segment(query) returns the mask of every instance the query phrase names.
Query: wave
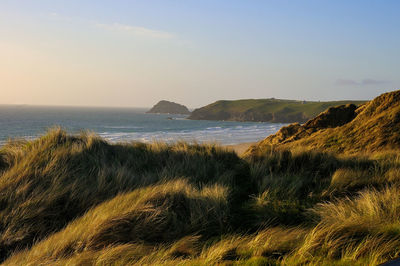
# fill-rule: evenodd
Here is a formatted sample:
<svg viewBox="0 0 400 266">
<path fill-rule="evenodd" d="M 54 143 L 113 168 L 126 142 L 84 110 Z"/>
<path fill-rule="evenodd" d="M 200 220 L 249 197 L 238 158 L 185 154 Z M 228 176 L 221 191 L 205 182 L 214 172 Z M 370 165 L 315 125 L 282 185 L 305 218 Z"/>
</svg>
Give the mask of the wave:
<svg viewBox="0 0 400 266">
<path fill-rule="evenodd" d="M 103 126 L 104 128 L 117 129 L 142 129 L 145 127 L 137 126 Z"/>
<path fill-rule="evenodd" d="M 282 126 L 259 125 L 253 126 L 241 126 L 222 128 L 224 127 L 208 127 L 204 129 L 189 130 L 169 131 L 136 132 L 102 132 L 98 134 L 111 142 L 134 141 L 139 141 L 148 143 L 155 141 L 173 142 L 181 140 L 191 142 L 205 143 L 206 142 L 214 142 L 226 145 L 238 144 L 238 143 L 259 141 L 267 136 L 275 133 Z"/>
</svg>

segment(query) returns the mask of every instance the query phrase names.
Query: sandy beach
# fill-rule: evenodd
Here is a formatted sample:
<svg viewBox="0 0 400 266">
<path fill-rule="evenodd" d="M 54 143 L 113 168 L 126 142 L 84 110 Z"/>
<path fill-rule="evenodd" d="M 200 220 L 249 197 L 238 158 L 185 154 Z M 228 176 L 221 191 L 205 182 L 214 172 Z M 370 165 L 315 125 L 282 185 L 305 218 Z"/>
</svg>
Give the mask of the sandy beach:
<svg viewBox="0 0 400 266">
<path fill-rule="evenodd" d="M 240 156 L 252 145 L 256 144 L 258 142 L 249 142 L 247 143 L 243 143 L 232 145 L 228 145 L 224 146 L 226 147 L 233 150 Z"/>
</svg>

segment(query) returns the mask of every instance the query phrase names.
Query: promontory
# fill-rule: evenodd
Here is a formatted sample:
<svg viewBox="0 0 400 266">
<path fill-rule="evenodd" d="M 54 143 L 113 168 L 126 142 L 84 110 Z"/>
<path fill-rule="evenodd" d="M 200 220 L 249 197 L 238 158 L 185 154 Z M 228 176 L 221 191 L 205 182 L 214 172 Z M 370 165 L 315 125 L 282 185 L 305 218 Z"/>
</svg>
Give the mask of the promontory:
<svg viewBox="0 0 400 266">
<path fill-rule="evenodd" d="M 228 100 L 222 100 L 194 110 L 188 118 L 194 120 L 212 120 L 261 122 L 290 123 L 298 122 L 299 123 L 303 123 L 330 107 L 341 105 L 350 104 L 360 105 L 366 101 L 353 101 L 349 100 L 337 101 L 328 101 L 324 102 L 320 101 L 310 101 L 288 100 L 270 98 L 268 99 L 260 99 Z"/>
</svg>

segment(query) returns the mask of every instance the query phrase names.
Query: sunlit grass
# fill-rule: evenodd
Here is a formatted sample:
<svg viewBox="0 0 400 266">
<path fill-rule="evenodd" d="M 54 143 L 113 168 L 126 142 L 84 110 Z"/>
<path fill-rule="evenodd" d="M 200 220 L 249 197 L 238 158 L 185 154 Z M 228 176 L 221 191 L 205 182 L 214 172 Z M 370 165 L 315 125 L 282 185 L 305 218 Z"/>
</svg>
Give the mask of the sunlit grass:
<svg viewBox="0 0 400 266">
<path fill-rule="evenodd" d="M 228 149 L 211 144 L 165 143 L 130 143 L 110 144 L 93 134 L 70 135 L 60 129 L 54 129 L 35 141 L 12 141 L 0 149 L 0 254 L 5 265 L 208 265 L 216 264 L 253 265 L 375 265 L 396 257 L 400 251 L 400 156 L 392 151 L 358 156 L 339 155 L 298 148 L 293 150 L 272 148 L 256 155 L 241 158 Z"/>
</svg>

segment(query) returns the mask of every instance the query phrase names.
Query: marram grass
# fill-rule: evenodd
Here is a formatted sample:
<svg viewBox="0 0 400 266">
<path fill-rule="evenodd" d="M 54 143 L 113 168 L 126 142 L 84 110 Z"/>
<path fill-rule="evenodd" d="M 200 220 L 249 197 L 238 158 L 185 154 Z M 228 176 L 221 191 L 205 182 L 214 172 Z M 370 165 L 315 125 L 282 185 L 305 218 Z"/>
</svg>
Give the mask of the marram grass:
<svg viewBox="0 0 400 266">
<path fill-rule="evenodd" d="M 32 141 L 15 140 L 0 148 L 0 257 L 3 265 L 247 265 L 376 265 L 397 257 L 400 251 L 400 156 L 395 152 L 346 156 L 299 149 L 293 150 L 271 149 L 261 154 L 240 158 L 235 153 L 217 145 L 206 144 L 124 143 L 112 144 L 90 133 L 71 135 L 60 129 L 53 129 L 39 139 Z"/>
</svg>

